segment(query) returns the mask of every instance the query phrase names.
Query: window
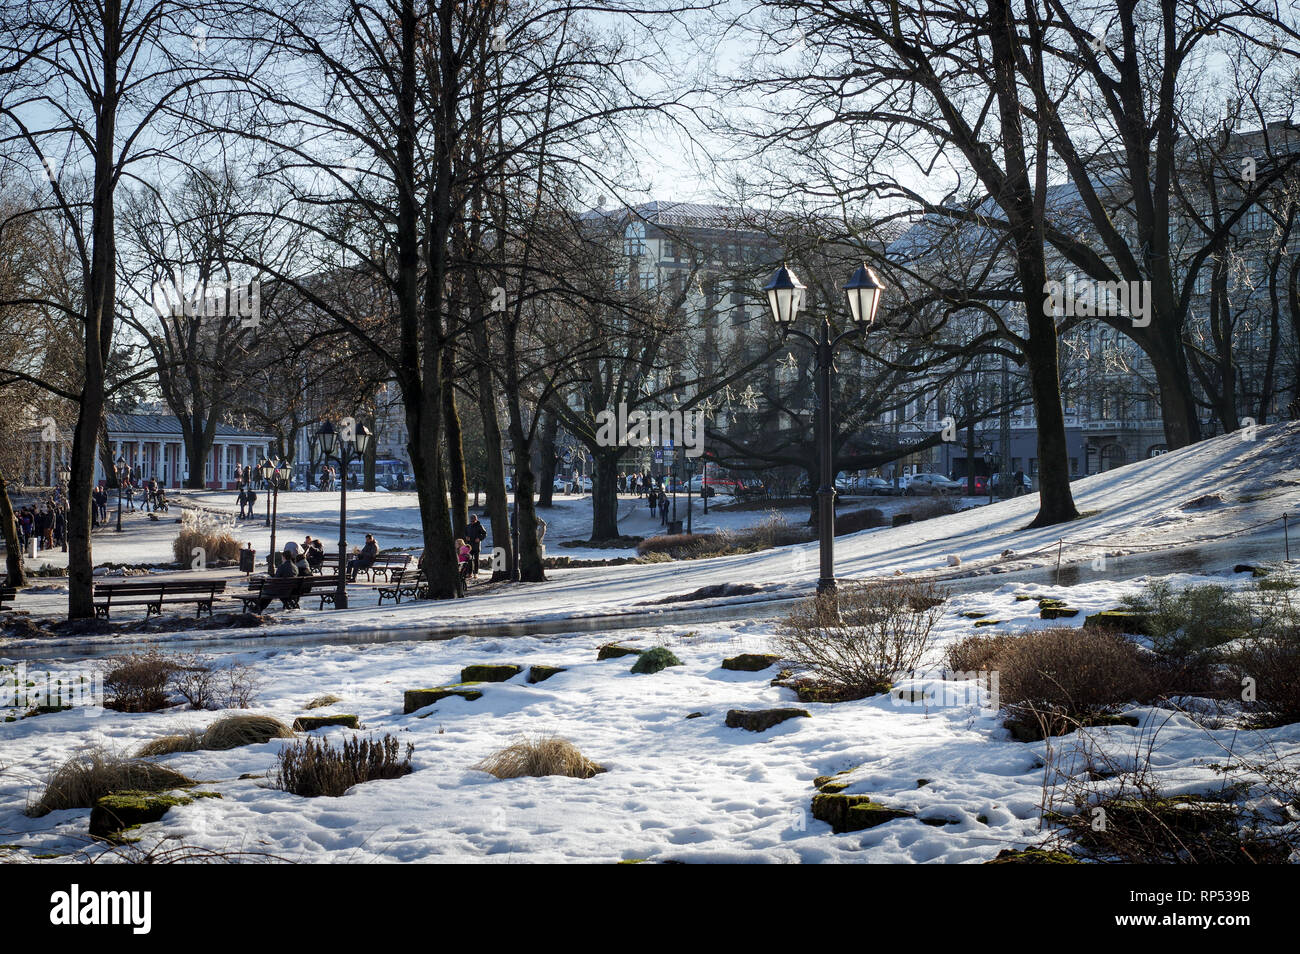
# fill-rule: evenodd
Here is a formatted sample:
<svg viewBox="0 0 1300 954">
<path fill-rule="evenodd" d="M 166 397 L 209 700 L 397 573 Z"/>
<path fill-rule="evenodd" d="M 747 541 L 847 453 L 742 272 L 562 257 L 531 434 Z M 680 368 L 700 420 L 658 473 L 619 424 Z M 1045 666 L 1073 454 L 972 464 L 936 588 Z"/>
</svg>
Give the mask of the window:
<svg viewBox="0 0 1300 954">
<path fill-rule="evenodd" d="M 677 261 L 679 257 L 679 251 L 677 243 L 672 240 L 665 239 L 662 244 L 662 258 L 668 260 Z"/>
</svg>

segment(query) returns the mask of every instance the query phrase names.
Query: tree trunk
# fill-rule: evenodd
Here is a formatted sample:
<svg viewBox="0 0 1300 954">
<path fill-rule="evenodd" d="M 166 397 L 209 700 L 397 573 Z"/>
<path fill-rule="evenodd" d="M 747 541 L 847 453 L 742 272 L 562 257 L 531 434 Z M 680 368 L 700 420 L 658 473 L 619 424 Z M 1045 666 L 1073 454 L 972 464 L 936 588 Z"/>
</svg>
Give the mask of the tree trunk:
<svg viewBox="0 0 1300 954">
<path fill-rule="evenodd" d="M 1202 436 L 1197 405 L 1188 372 L 1186 355 L 1180 341 L 1169 342 L 1154 334 L 1148 340 L 1146 352 L 1152 364 L 1160 397 L 1167 449 L 1171 451 L 1199 441 Z"/>
<path fill-rule="evenodd" d="M 556 447 L 556 441 L 558 430 L 558 417 L 546 410 L 541 430 L 539 472 L 538 507 L 549 508 L 553 506 L 553 494 L 558 462 Z M 593 529 L 593 539 L 595 534 Z"/>
<path fill-rule="evenodd" d="M 0 534 L 3 538 L 6 550 L 6 562 L 7 584 L 12 587 L 23 587 L 27 585 L 24 559 L 19 540 L 15 515 L 5 479 L 0 474 Z"/>
<path fill-rule="evenodd" d="M 592 498 L 593 518 L 591 542 L 613 539 L 619 537 L 618 520 L 618 467 L 623 447 L 592 449 L 594 461 Z"/>
<path fill-rule="evenodd" d="M 468 490 L 463 441 L 463 432 L 456 401 L 454 385 L 454 349 L 450 344 L 443 347 L 442 364 L 442 389 L 443 423 L 447 453 L 447 466 L 449 477 L 452 528 L 455 537 L 463 538 L 468 524 Z"/>
<path fill-rule="evenodd" d="M 487 470 L 485 475 L 487 507 L 494 553 L 492 581 L 509 580 L 513 556 L 509 517 L 509 504 L 505 485 L 504 456 L 502 450 L 502 439 L 490 369 L 485 361 L 480 361 L 478 367 L 479 408 L 483 426 Z M 480 349 L 486 348 L 486 335 L 484 331 Z M 503 558 L 499 562 L 494 555 L 499 549 Z"/>
</svg>

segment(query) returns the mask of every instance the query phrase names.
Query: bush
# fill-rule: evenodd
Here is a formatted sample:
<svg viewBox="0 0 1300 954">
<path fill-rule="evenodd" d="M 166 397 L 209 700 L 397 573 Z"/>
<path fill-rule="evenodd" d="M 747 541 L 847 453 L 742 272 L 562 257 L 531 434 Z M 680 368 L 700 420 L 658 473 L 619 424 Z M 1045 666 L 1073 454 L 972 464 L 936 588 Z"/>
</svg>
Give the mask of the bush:
<svg viewBox="0 0 1300 954">
<path fill-rule="evenodd" d="M 168 685 L 179 668 L 172 657 L 157 651 L 117 657 L 109 663 L 104 675 L 104 688 L 108 698 L 104 706 L 118 711 L 135 713 L 157 711 L 166 707 L 170 700 Z"/>
<path fill-rule="evenodd" d="M 639 654 L 631 670 L 632 673 L 641 674 L 652 674 L 672 666 L 682 666 L 681 662 L 671 651 L 664 647 L 656 647 Z"/>
<path fill-rule="evenodd" d="M 885 517 L 882 510 L 875 508 L 868 508 L 842 513 L 837 513 L 835 519 L 835 535 L 845 535 L 861 531 L 861 530 L 887 526 L 889 522 Z"/>
<path fill-rule="evenodd" d="M 603 767 L 586 758 L 570 741 L 559 737 L 542 735 L 535 737 L 524 736 L 520 740 L 488 757 L 473 767 L 501 779 L 528 777 L 559 776 L 588 779 L 605 771 Z"/>
<path fill-rule="evenodd" d="M 180 532 L 173 543 L 173 555 L 178 564 L 191 565 L 194 558 L 194 548 L 202 548 L 205 563 L 209 565 L 218 562 L 237 560 L 241 544 L 232 536 L 233 524 L 219 519 L 210 514 L 194 510 L 185 510 L 182 515 Z"/>
<path fill-rule="evenodd" d="M 214 668 L 211 662 L 196 655 L 175 657 L 171 687 L 196 710 L 236 708 L 249 708 L 262 680 L 251 666 L 235 661 Z"/>
<path fill-rule="evenodd" d="M 905 511 L 910 514 L 913 521 L 920 521 L 953 514 L 959 511 L 957 498 L 945 496 L 936 496 L 914 504 Z"/>
<path fill-rule="evenodd" d="M 918 664 L 929 645 L 931 633 L 940 618 L 945 596 L 934 584 L 909 581 L 889 581 L 882 584 L 845 586 L 835 594 L 822 594 L 798 604 L 778 629 L 774 647 L 796 672 L 808 673 L 831 689 L 840 692 L 872 692 Z"/>
<path fill-rule="evenodd" d="M 1247 705 L 1251 711 L 1259 714 L 1261 723 L 1265 725 L 1286 725 L 1300 721 L 1300 634 L 1291 633 L 1285 636 L 1265 636 L 1249 640 L 1227 655 L 1227 665 L 1237 687 L 1244 687 L 1246 678 L 1254 681 L 1255 699 Z"/>
<path fill-rule="evenodd" d="M 644 556 L 654 553 L 665 554 L 674 558 L 681 558 L 687 552 L 697 545 L 709 540 L 712 534 L 684 534 L 661 535 L 644 539 L 638 544 L 636 549 L 639 556 Z"/>
<path fill-rule="evenodd" d="M 404 759 L 399 759 L 400 743 L 389 733 L 379 740 L 352 738 L 344 741 L 340 749 L 312 736 L 284 749 L 279 753 L 275 787 L 303 797 L 340 796 L 354 785 L 377 779 L 391 779 L 405 776 L 413 771 L 411 760 L 414 750 L 414 744 L 407 743 Z"/>
<path fill-rule="evenodd" d="M 1196 586 L 1177 591 L 1165 580 L 1150 583 L 1143 592 L 1122 598 L 1125 608 L 1144 615 L 1153 647 L 1159 652 L 1174 658 L 1199 656 L 1248 632 L 1254 620 L 1249 605 L 1234 590 L 1218 585 Z"/>
<path fill-rule="evenodd" d="M 113 792 L 122 790 L 163 791 L 195 784 L 193 780 L 174 770 L 152 762 L 127 758 L 98 749 L 89 749 L 70 758 L 53 772 L 40 799 L 28 811 L 29 815 L 42 816 L 56 810 L 93 807 L 98 799 Z"/>
<path fill-rule="evenodd" d="M 1014 634 L 994 634 L 990 635 L 975 635 L 964 638 L 950 646 L 945 656 L 948 668 L 956 672 L 988 672 L 998 669 L 1000 655 L 1012 650 L 1016 642 L 1020 637 Z"/>
</svg>

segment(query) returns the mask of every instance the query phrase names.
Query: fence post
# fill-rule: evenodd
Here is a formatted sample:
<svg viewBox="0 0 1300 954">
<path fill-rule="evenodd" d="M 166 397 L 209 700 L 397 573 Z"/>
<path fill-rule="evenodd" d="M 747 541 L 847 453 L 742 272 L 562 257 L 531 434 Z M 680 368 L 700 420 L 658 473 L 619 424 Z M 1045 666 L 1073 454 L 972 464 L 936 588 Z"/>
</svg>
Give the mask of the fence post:
<svg viewBox="0 0 1300 954">
<path fill-rule="evenodd" d="M 1289 549 L 1289 539 L 1288 518 L 1288 514 L 1284 513 L 1282 516 L 1284 532 L 1285 558 L 1288 562 L 1290 560 Z"/>
<path fill-rule="evenodd" d="M 1062 556 L 1063 542 L 1063 538 L 1058 540 L 1058 557 L 1056 566 L 1055 581 L 1056 585 L 1060 583 L 1059 576 Z"/>
</svg>

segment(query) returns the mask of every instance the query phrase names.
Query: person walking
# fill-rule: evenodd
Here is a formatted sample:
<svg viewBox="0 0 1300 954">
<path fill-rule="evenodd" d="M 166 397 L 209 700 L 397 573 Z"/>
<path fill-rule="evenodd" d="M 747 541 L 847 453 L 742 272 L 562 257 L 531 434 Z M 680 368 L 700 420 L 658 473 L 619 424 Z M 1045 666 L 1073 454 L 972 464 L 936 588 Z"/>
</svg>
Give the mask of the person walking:
<svg viewBox="0 0 1300 954">
<path fill-rule="evenodd" d="M 668 495 L 664 492 L 659 492 L 658 498 L 661 516 L 661 525 L 667 526 L 669 509 Z"/>
<path fill-rule="evenodd" d="M 656 495 L 653 489 L 648 489 L 646 495 L 649 509 L 652 517 L 656 514 L 657 507 Z"/>
<path fill-rule="evenodd" d="M 240 508 L 239 519 L 245 519 L 248 499 L 246 490 L 241 482 L 237 496 L 237 502 Z"/>
<path fill-rule="evenodd" d="M 478 577 L 482 543 L 487 538 L 487 530 L 479 520 L 477 515 L 471 515 L 469 524 L 466 529 L 466 540 L 469 546 L 471 563 L 470 576 L 474 578 Z"/>
</svg>

